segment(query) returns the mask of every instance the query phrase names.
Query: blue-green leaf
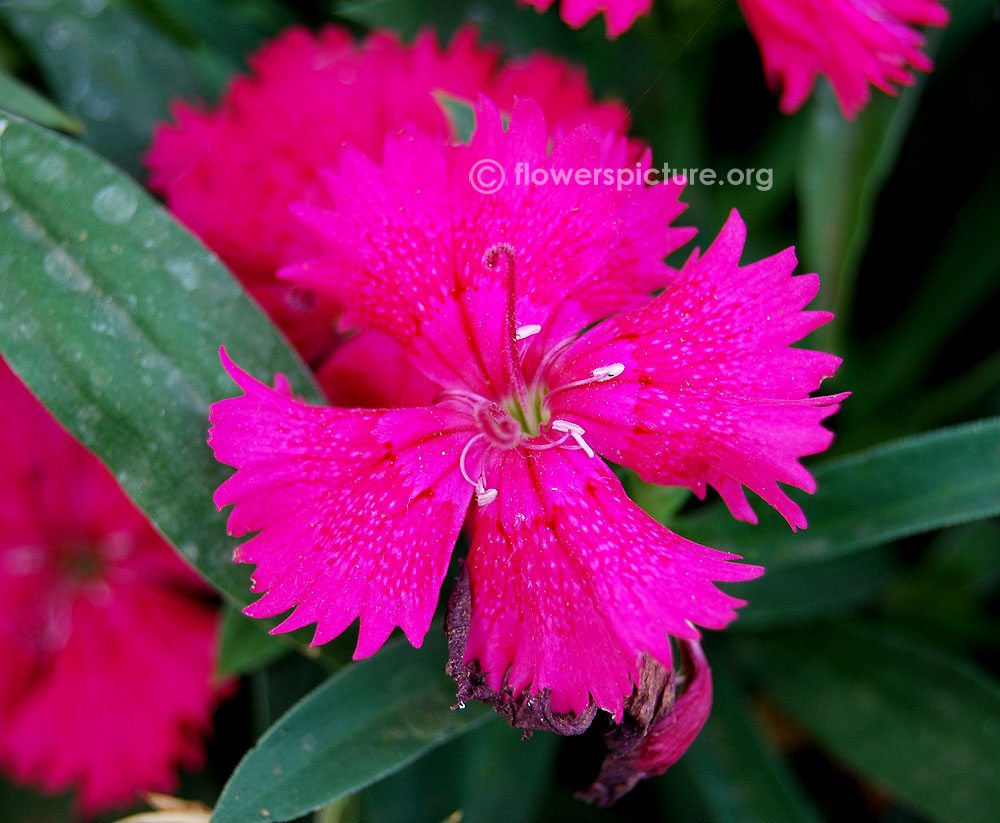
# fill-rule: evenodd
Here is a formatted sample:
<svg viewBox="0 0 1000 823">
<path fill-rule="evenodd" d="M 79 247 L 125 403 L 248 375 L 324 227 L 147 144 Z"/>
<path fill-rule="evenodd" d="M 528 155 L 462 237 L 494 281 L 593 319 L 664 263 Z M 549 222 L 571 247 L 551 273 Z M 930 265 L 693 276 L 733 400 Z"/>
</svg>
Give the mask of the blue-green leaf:
<svg viewBox="0 0 1000 823">
<path fill-rule="evenodd" d="M 776 513 L 759 506 L 760 524 L 756 526 L 734 521 L 719 505 L 708 507 L 697 515 L 675 520 L 674 529 L 680 534 L 713 547 L 733 551 L 770 568 L 822 561 L 907 536 L 996 515 L 1000 510 L 1000 418 L 994 418 L 891 442 L 817 465 L 813 471 L 819 487 L 814 497 L 795 492 L 791 494 L 804 507 L 810 526 L 803 532 L 793 533 Z"/>
<path fill-rule="evenodd" d="M 393 642 L 373 657 L 349 666 L 318 687 L 280 719 L 243 759 L 225 788 L 212 818 L 213 823 L 256 823 L 264 819 L 279 823 L 316 810 L 397 770 L 429 750 L 470 729 L 492 715 L 481 703 L 454 712 L 449 708 L 454 702 L 454 683 L 443 674 L 447 651 L 442 632 L 432 628 L 422 649 L 416 651 L 403 641 Z"/>
<path fill-rule="evenodd" d="M 236 392 L 218 362 L 218 349 L 224 343 L 235 359 L 256 374 L 286 373 L 296 390 L 318 401 L 319 394 L 308 371 L 220 262 L 123 173 L 67 139 L 13 116 L 0 119 L 0 350 L 16 372 L 59 420 L 110 467 L 125 490 L 161 531 L 210 582 L 236 602 L 248 602 L 248 570 L 230 562 L 234 542 L 226 537 L 224 519 L 212 504 L 212 494 L 231 471 L 216 462 L 206 444 L 208 404 Z"/>
<path fill-rule="evenodd" d="M 738 648 L 772 697 L 839 759 L 923 814 L 946 823 L 978 823 L 993 816 L 1000 776 L 1000 684 L 966 661 L 879 627 L 841 623 L 776 634 L 745 641 Z"/>
</svg>

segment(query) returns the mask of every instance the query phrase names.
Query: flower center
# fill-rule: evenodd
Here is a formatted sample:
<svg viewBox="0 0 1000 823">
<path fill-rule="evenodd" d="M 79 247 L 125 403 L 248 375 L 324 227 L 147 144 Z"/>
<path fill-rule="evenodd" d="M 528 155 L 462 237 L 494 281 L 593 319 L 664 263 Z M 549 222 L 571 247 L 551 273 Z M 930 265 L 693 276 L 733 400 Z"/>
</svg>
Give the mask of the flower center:
<svg viewBox="0 0 1000 823">
<path fill-rule="evenodd" d="M 469 413 L 478 431 L 465 443 L 459 458 L 459 467 L 464 479 L 474 487 L 479 507 L 485 506 L 497 499 L 498 491 L 487 483 L 486 472 L 489 455 L 494 449 L 504 451 L 520 447 L 529 450 L 542 450 L 554 448 L 579 449 L 592 458 L 596 454 L 584 438 L 585 430 L 579 424 L 563 419 L 552 419 L 548 401 L 555 394 L 564 390 L 614 379 L 625 371 L 624 363 L 613 363 L 594 369 L 590 376 L 564 384 L 551 391 L 546 387 L 546 375 L 559 356 L 576 338 L 570 337 L 547 349 L 534 368 L 530 383 L 525 372 L 525 356 L 534 341 L 518 345 L 543 331 L 539 324 L 515 325 L 515 269 L 516 251 L 509 243 L 501 242 L 490 247 L 483 255 L 483 267 L 505 275 L 507 301 L 504 333 L 500 342 L 509 395 L 499 403 L 466 389 L 447 389 L 439 395 L 438 402 L 456 402 Z"/>
<path fill-rule="evenodd" d="M 85 544 L 72 546 L 60 559 L 60 570 L 66 580 L 76 583 L 86 583 L 103 577 L 107 570 L 108 565 L 106 560 L 100 551 L 92 546 Z"/>
<path fill-rule="evenodd" d="M 548 390 L 544 387 L 535 385 L 527 391 L 527 396 L 523 401 L 515 395 L 504 401 L 503 407 L 510 419 L 516 422 L 523 436 L 529 439 L 539 437 L 541 426 L 549 421 L 550 413 L 544 405 L 544 400 Z"/>
</svg>

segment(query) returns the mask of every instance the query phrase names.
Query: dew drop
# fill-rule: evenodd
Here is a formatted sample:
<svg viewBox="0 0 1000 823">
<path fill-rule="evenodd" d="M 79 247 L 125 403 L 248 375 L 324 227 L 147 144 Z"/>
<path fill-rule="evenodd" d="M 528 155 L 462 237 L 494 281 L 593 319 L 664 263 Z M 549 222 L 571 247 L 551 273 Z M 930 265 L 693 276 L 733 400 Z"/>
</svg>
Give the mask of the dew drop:
<svg viewBox="0 0 1000 823">
<path fill-rule="evenodd" d="M 44 39 L 47 46 L 54 51 L 58 51 L 63 49 L 69 44 L 70 36 L 70 28 L 67 20 L 57 20 L 50 25 L 45 32 Z"/>
<path fill-rule="evenodd" d="M 74 292 L 82 293 L 93 287 L 93 281 L 87 272 L 61 247 L 55 247 L 48 251 L 43 260 L 43 269 L 47 275 L 60 285 Z"/>
<path fill-rule="evenodd" d="M 85 98 L 81 105 L 84 114 L 96 121 L 102 122 L 108 120 L 114 113 L 115 108 L 113 102 L 102 97 L 94 96 Z"/>
<path fill-rule="evenodd" d="M 88 405 L 78 409 L 74 416 L 75 424 L 74 428 L 77 434 L 84 443 L 89 444 L 95 441 L 96 437 L 96 433 L 95 426 L 102 420 L 102 415 L 100 411 L 97 407 Z"/>
<path fill-rule="evenodd" d="M 114 224 L 123 224 L 129 221 L 136 212 L 138 204 L 135 194 L 118 184 L 111 184 L 101 189 L 95 196 L 93 202 L 93 209 L 96 215 L 103 221 Z"/>
<path fill-rule="evenodd" d="M 76 411 L 75 416 L 78 423 L 82 426 L 93 425 L 100 421 L 102 417 L 100 410 L 96 406 L 90 405 L 82 407 Z"/>
<path fill-rule="evenodd" d="M 47 183 L 52 183 L 65 177 L 68 170 L 66 160 L 62 157 L 58 155 L 48 155 L 40 160 L 34 167 L 35 176 L 40 182 Z"/>
<path fill-rule="evenodd" d="M 168 272 L 176 278 L 185 291 L 193 291 L 199 284 L 199 276 L 197 267 L 190 260 L 175 259 L 167 262 L 165 266 Z"/>
<path fill-rule="evenodd" d="M 80 0 L 80 12 L 83 17 L 90 18 L 96 17 L 104 11 L 107 5 L 107 0 Z"/>
<path fill-rule="evenodd" d="M 17 323 L 15 331 L 15 339 L 26 340 L 31 340 L 39 330 L 39 325 L 37 320 L 31 316 Z"/>
</svg>

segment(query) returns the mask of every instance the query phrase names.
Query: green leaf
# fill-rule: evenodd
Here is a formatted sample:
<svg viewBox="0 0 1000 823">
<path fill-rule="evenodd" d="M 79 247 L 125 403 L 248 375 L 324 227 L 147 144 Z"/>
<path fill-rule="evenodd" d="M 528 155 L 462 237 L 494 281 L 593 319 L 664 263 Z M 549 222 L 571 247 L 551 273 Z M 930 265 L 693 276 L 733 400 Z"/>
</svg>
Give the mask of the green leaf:
<svg viewBox="0 0 1000 823">
<path fill-rule="evenodd" d="M 682 487 L 662 486 L 641 481 L 634 472 L 629 472 L 626 476 L 625 484 L 629 497 L 652 517 L 665 525 L 670 526 L 674 518 L 680 510 L 691 498 L 691 492 L 687 489 Z"/>
<path fill-rule="evenodd" d="M 844 120 L 828 82 L 818 83 L 810 113 L 810 127 L 798 162 L 801 235 L 804 268 L 822 274 L 818 308 L 833 310 L 840 320 L 818 332 L 826 337 L 848 328 L 848 314 L 852 306 L 857 270 L 873 227 L 875 205 L 895 163 L 930 75 L 918 72 L 915 84 L 894 97 L 872 89 L 872 100 L 854 122 Z M 946 29 L 927 29 L 927 54 L 933 58 L 939 50 L 952 54 L 988 23 L 991 3 L 982 1 L 952 4 L 952 21 Z M 832 342 L 825 346 L 840 349 L 839 343 Z"/>
<path fill-rule="evenodd" d="M 979 823 L 995 815 L 997 787 L 1000 781 L 1000 685 L 972 664 L 878 627 L 840 623 L 826 627 L 786 632 L 742 643 L 741 651 L 771 696 L 838 758 L 921 813 L 947 823 Z"/>
<path fill-rule="evenodd" d="M 684 756 L 682 761 L 712 821 L 751 823 L 817 822 L 822 819 L 786 764 L 757 728 L 746 700 L 726 673 L 728 668 L 724 655 L 713 654 L 713 695 L 712 712 L 705 726 Z"/>
<path fill-rule="evenodd" d="M 739 619 L 731 626 L 733 630 L 754 630 L 798 623 L 823 616 L 850 611 L 875 599 L 889 584 L 891 566 L 889 556 L 882 548 L 814 563 L 766 570 L 764 576 L 740 585 L 735 592 L 749 604 L 740 610 Z"/>
<path fill-rule="evenodd" d="M 255 740 L 264 734 L 275 722 L 298 702 L 327 680 L 332 673 L 324 658 L 293 654 L 280 658 L 267 667 L 251 674 L 249 678 L 252 691 L 252 739 Z"/>
<path fill-rule="evenodd" d="M 216 669 L 221 677 L 251 673 L 266 666 L 291 650 L 290 644 L 281 636 L 272 636 L 267 633 L 268 625 L 264 622 L 246 617 L 238 609 L 224 606 L 222 635 Z"/>
<path fill-rule="evenodd" d="M 82 132 L 83 126 L 78 120 L 62 111 L 43 96 L 16 78 L 0 69 L 0 108 L 34 121 L 47 127 L 73 133 Z"/>
<path fill-rule="evenodd" d="M 137 177 L 142 169 L 140 157 L 148 148 L 153 124 L 167 117 L 169 100 L 180 97 L 194 99 L 201 89 L 198 69 L 184 50 L 131 9 L 114 1 L 104 5 L 60 0 L 41 4 L 27 0 L 15 0 L 0 5 L 0 16 L 20 38 L 40 66 L 48 86 L 59 103 L 87 127 L 82 139 L 89 145 Z"/>
<path fill-rule="evenodd" d="M 3 810 L 5 819 L 22 823 L 65 823 L 65 821 L 74 819 L 74 806 L 73 797 L 68 793 L 43 796 L 26 788 L 12 785 L 0 774 L 0 806 Z"/>
<path fill-rule="evenodd" d="M 395 771 L 431 749 L 472 728 L 492 715 L 489 709 L 478 704 L 456 712 L 448 708 L 454 701 L 454 685 L 443 673 L 447 652 L 443 634 L 433 626 L 422 649 L 416 651 L 403 641 L 393 642 L 373 657 L 347 667 L 313 691 L 278 721 L 243 759 L 223 791 L 212 819 L 214 823 L 256 823 L 263 819 L 278 822 L 296 818 L 354 792 Z"/>
<path fill-rule="evenodd" d="M 543 794 L 551 775 L 560 738 L 553 733 L 539 732 L 525 741 L 521 731 L 511 728 L 496 716 L 473 731 L 428 754 L 406 768 L 366 789 L 362 796 L 366 823 L 393 823 L 404 820 L 408 823 L 439 823 L 453 813 L 460 812 L 462 823 L 532 823 L 541 819 L 540 808 Z"/>
<path fill-rule="evenodd" d="M 875 405 L 924 381 L 934 357 L 967 320 L 1000 289 L 1000 245 L 996 242 L 995 229 L 1000 221 L 1000 211 L 996 193 L 1000 185 L 1000 163 L 982 171 L 982 185 L 949 222 L 949 232 L 930 265 L 930 275 L 922 282 L 901 320 L 889 329 L 879 350 L 866 358 L 858 358 L 861 366 L 869 366 L 863 375 L 865 390 L 858 392 L 859 415 L 870 415 Z M 942 398 L 954 404 L 969 396 L 969 391 L 956 392 L 953 387 L 946 387 Z M 927 403 L 922 392 L 915 398 L 907 396 L 904 401 L 908 407 L 916 401 L 922 407 Z M 884 367 L 886 363 L 894 364 L 890 370 Z"/>
<path fill-rule="evenodd" d="M 907 536 L 1000 514 L 1000 418 L 993 418 L 891 442 L 817 465 L 813 472 L 819 486 L 814 498 L 794 490 L 792 495 L 803 507 L 809 521 L 808 529 L 795 535 L 775 512 L 761 508 L 759 526 L 737 522 L 716 504 L 695 515 L 675 520 L 674 531 L 706 545 L 739 553 L 751 561 L 773 567 L 819 562 Z"/>
<path fill-rule="evenodd" d="M 461 143 L 469 143 L 476 123 L 475 110 L 470 102 L 453 96 L 443 91 L 438 90 L 433 93 L 435 99 L 445 114 L 452 127 L 455 138 Z"/>
<path fill-rule="evenodd" d="M 161 531 L 210 582 L 237 603 L 248 602 L 248 569 L 230 562 L 234 542 L 225 536 L 224 520 L 212 503 L 212 493 L 231 471 L 216 462 L 206 444 L 208 406 L 212 401 L 238 393 L 218 362 L 218 346 L 225 344 L 236 361 L 263 378 L 279 370 L 288 376 L 296 391 L 318 401 L 311 375 L 219 261 L 124 174 L 68 139 L 11 116 L 0 120 L 0 352 L 52 413 L 110 467 L 125 490 Z"/>
<path fill-rule="evenodd" d="M 875 202 L 891 170 L 917 106 L 926 78 L 923 74 L 916 83 L 897 98 L 877 93 L 855 122 L 845 121 L 829 83 L 821 82 L 817 86 L 811 110 L 810 122 L 799 165 L 798 189 L 800 201 L 802 242 L 805 269 L 823 274 L 817 306 L 837 312 L 842 326 L 852 302 L 855 274 L 870 233 Z"/>
<path fill-rule="evenodd" d="M 1000 587 L 1000 527 L 995 520 L 984 520 L 944 531 L 933 539 L 920 559 L 895 577 L 884 603 L 885 613 L 919 631 L 923 636 L 938 639 L 953 649 L 995 647 L 1000 636 L 1000 623 L 987 606 Z M 934 609 L 928 609 L 928 603 L 934 603 Z"/>
<path fill-rule="evenodd" d="M 260 30 L 246 19 L 247 15 L 241 7 L 220 3 L 216 0 L 128 0 L 134 5 L 149 16 L 163 22 L 164 26 L 176 31 L 188 42 L 200 41 L 225 58 L 233 70 L 243 66 L 246 55 L 259 46 L 268 34 L 276 34 L 281 27 L 295 22 L 291 15 L 283 16 L 280 25 L 267 32 Z"/>
</svg>

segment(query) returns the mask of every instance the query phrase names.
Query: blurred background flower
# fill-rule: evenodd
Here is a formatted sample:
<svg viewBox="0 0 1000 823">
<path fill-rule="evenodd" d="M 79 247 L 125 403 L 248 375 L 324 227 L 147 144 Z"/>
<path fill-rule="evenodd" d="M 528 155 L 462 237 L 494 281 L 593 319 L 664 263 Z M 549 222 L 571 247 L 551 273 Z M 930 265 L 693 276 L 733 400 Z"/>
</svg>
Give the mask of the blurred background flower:
<svg viewBox="0 0 1000 823">
<path fill-rule="evenodd" d="M 140 791 L 174 789 L 178 767 L 197 768 L 203 764 L 203 739 L 210 728 L 217 686 L 213 679 L 219 614 L 213 595 L 122 493 L 111 474 L 61 427 L 29 393 L 5 363 L 0 360 L 0 428 L 5 434 L 4 458 L 0 466 L 0 659 L 0 766 L 14 779 L 51 793 L 72 790 L 82 815 L 130 805 Z"/>
</svg>

